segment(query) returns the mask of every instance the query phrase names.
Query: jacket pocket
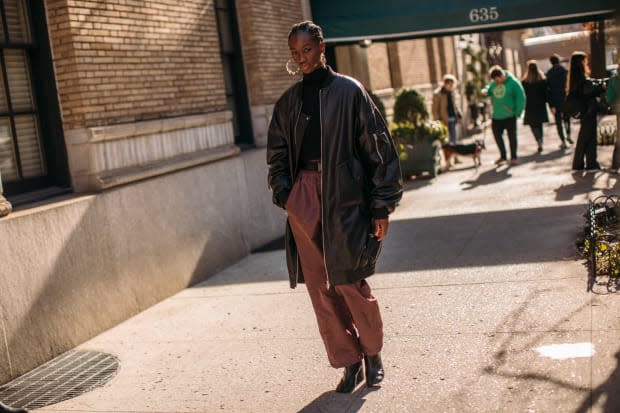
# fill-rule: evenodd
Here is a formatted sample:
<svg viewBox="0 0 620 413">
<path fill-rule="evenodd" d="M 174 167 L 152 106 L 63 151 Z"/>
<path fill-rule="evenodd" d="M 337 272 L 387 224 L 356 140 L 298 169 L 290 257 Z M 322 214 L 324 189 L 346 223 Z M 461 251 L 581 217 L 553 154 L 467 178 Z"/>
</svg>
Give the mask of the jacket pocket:
<svg viewBox="0 0 620 413">
<path fill-rule="evenodd" d="M 335 193 L 338 194 L 339 206 L 343 207 L 360 204 L 364 201 L 364 183 L 363 170 L 361 164 L 354 160 L 349 160 L 339 164 L 336 169 L 337 175 L 335 182 L 336 184 Z"/>
<path fill-rule="evenodd" d="M 389 139 L 386 130 L 380 130 L 374 133 L 373 132 L 373 137 L 376 155 L 380 164 L 385 164 L 388 156 Z"/>
</svg>

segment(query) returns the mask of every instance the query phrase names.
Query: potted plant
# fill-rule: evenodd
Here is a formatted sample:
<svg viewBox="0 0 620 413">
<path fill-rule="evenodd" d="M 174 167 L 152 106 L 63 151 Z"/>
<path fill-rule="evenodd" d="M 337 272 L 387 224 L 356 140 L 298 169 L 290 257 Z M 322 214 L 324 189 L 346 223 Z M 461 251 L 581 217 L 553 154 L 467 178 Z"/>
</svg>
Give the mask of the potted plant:
<svg viewBox="0 0 620 413">
<path fill-rule="evenodd" d="M 392 130 L 392 135 L 398 148 L 402 171 L 405 176 L 417 175 L 427 171 L 434 178 L 440 171 L 442 155 L 441 149 L 442 143 L 447 143 L 448 139 L 447 127 L 436 121 L 429 121 L 429 114 L 424 96 L 415 89 L 403 89 L 397 94 L 394 109 L 394 120 L 395 126 Z"/>
</svg>

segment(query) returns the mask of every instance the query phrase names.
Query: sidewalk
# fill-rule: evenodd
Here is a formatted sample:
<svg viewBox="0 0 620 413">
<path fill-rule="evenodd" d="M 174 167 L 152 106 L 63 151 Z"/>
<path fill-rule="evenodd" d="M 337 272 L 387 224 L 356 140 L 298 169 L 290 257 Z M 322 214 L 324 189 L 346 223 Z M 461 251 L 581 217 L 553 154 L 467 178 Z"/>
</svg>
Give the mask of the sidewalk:
<svg viewBox="0 0 620 413">
<path fill-rule="evenodd" d="M 78 347 L 112 353 L 121 360 L 118 375 L 104 387 L 70 400 L 37 411 L 44 412 L 539 412 L 620 412 L 620 304 L 619 295 L 586 293 L 587 274 L 573 244 L 582 226 L 586 200 L 598 193 L 620 193 L 619 176 L 605 172 L 570 174 L 572 151 L 560 152 L 553 124 L 545 128 L 545 152 L 538 156 L 531 132 L 519 124 L 520 166 L 494 168 L 497 150 L 488 130 L 482 166 L 476 171 L 471 160 L 461 156 L 462 163 L 433 182 L 424 179 L 408 182 L 402 203 L 394 216 L 376 275 L 369 280 L 382 308 L 386 333 L 383 355 L 387 376 L 381 388 L 362 389 L 349 396 L 332 393 L 341 373 L 329 367 L 304 286 L 289 290 L 282 251 L 254 254 L 200 285 L 185 290 Z M 592 343 L 594 356 L 562 358 L 551 345 Z M 598 148 L 602 165 L 610 165 L 612 147 Z"/>
</svg>

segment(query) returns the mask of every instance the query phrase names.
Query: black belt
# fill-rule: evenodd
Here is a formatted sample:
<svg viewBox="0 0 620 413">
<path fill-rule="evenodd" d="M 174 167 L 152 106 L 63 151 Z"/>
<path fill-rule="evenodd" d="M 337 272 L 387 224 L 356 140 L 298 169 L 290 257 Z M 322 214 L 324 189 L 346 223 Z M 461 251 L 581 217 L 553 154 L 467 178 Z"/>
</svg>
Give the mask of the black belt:
<svg viewBox="0 0 620 413">
<path fill-rule="evenodd" d="M 302 163 L 301 165 L 301 169 L 305 170 L 322 172 L 321 171 L 321 162 L 317 160 L 318 161 L 307 161 Z"/>
</svg>

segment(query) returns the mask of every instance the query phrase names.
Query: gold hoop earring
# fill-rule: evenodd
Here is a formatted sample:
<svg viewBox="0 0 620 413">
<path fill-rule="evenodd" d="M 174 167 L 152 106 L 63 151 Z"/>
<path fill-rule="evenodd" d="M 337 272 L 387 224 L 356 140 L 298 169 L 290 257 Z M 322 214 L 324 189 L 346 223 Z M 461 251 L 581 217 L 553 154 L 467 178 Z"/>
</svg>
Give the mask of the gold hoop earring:
<svg viewBox="0 0 620 413">
<path fill-rule="evenodd" d="M 289 75 L 293 76 L 299 74 L 300 70 L 299 66 L 295 64 L 293 60 L 291 59 L 290 59 L 286 62 L 285 67 Z"/>
<path fill-rule="evenodd" d="M 327 64 L 326 57 L 324 53 L 322 53 L 320 59 L 323 66 L 326 66 Z"/>
</svg>

